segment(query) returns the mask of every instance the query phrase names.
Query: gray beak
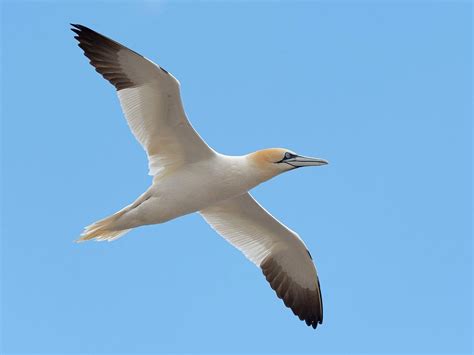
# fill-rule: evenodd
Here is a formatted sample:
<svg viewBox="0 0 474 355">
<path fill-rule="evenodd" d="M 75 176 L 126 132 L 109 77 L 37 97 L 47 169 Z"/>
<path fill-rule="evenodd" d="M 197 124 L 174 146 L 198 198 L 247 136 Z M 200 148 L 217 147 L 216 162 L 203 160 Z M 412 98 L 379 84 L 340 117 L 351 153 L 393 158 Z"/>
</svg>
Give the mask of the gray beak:
<svg viewBox="0 0 474 355">
<path fill-rule="evenodd" d="M 285 159 L 284 162 L 293 166 L 297 168 L 301 167 L 310 166 L 319 166 L 328 164 L 328 161 L 325 160 L 320 158 L 316 158 L 300 156 L 299 156 L 294 157 L 289 159 Z"/>
</svg>

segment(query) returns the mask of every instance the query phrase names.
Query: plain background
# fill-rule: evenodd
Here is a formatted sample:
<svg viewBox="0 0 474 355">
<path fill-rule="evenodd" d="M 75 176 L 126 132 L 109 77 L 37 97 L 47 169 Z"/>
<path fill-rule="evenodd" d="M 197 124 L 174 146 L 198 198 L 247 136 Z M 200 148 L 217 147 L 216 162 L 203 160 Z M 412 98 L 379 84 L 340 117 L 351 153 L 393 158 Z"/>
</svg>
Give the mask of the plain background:
<svg viewBox="0 0 474 355">
<path fill-rule="evenodd" d="M 336 353 L 470 353 L 472 330 L 472 205 L 472 131 L 471 2 L 414 1 L 226 2 L 10 2 L 2 2 L 2 351 L 6 353 L 227 352 Z M 95 73 L 78 47 L 69 28 L 68 22 L 84 24 L 121 42 L 162 65 L 181 81 L 185 108 L 194 126 L 211 146 L 224 154 L 243 154 L 266 147 L 286 147 L 306 155 L 328 158 L 330 166 L 296 170 L 256 188 L 253 195 L 270 211 L 302 236 L 312 253 L 320 275 L 325 307 L 325 323 L 315 331 L 305 326 L 276 297 L 257 268 L 210 229 L 196 213 L 160 226 L 141 227 L 114 243 L 73 243 L 85 225 L 112 213 L 134 200 L 149 185 L 145 155 L 125 124 L 112 86 Z"/>
</svg>

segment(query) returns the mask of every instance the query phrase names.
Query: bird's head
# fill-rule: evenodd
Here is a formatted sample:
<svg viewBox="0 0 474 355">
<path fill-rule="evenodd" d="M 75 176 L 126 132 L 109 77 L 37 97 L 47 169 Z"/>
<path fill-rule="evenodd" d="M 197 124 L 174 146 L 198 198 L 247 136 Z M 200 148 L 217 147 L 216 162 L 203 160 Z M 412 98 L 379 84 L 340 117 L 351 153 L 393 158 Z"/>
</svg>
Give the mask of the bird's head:
<svg viewBox="0 0 474 355">
<path fill-rule="evenodd" d="M 270 178 L 287 171 L 302 167 L 311 166 L 327 165 L 329 162 L 323 159 L 308 157 L 299 155 L 289 149 L 279 148 L 271 148 L 269 149 L 260 150 L 252 153 L 248 156 L 253 165 L 260 171 L 261 171 L 266 180 Z"/>
</svg>

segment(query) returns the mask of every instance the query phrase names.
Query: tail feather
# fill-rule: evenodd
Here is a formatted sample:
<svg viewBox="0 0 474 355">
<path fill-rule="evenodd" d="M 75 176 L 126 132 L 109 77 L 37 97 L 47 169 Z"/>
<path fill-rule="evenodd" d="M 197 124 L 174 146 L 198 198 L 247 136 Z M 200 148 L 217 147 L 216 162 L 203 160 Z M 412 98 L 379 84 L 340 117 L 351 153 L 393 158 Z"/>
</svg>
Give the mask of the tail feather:
<svg viewBox="0 0 474 355">
<path fill-rule="evenodd" d="M 117 221 L 128 212 L 139 206 L 139 205 L 148 200 L 151 196 L 149 192 L 147 191 L 139 197 L 136 201 L 110 216 L 104 219 L 98 221 L 86 227 L 85 228 L 79 239 L 75 240 L 78 242 L 82 242 L 93 239 L 97 241 L 112 241 L 122 236 L 134 228 L 126 228 L 133 226 L 128 223 L 123 224 L 123 220 Z"/>
<path fill-rule="evenodd" d="M 86 232 L 82 233 L 80 238 L 75 241 L 79 243 L 94 239 L 96 241 L 106 241 L 110 242 L 119 238 L 131 230 L 123 230 L 121 231 L 105 231 L 98 235 L 92 234 L 90 234 Z"/>
<path fill-rule="evenodd" d="M 122 236 L 132 229 L 118 230 L 112 230 L 111 226 L 118 217 L 115 214 L 110 217 L 106 218 L 86 227 L 77 242 L 83 242 L 89 240 L 95 239 L 97 241 L 112 241 Z"/>
</svg>

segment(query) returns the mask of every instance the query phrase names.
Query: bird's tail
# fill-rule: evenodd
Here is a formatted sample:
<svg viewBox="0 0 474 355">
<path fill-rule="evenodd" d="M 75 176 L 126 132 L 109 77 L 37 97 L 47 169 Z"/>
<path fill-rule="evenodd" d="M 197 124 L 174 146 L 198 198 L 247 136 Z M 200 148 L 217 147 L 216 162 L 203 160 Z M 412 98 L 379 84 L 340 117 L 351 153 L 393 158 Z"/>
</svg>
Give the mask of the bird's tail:
<svg viewBox="0 0 474 355">
<path fill-rule="evenodd" d="M 126 216 L 124 216 L 127 212 L 131 211 L 150 198 L 151 194 L 147 191 L 139 197 L 136 201 L 110 216 L 104 219 L 98 221 L 86 227 L 78 240 L 75 241 L 80 242 L 94 239 L 97 241 L 112 241 L 119 238 L 137 226 L 126 221 Z"/>
<path fill-rule="evenodd" d="M 85 228 L 79 239 L 75 240 L 78 242 L 83 242 L 89 240 L 95 239 L 97 241 L 112 241 L 122 236 L 132 229 L 118 230 L 113 229 L 114 222 L 125 212 L 119 211 L 113 215 L 106 218 L 98 221 L 86 227 Z"/>
</svg>

